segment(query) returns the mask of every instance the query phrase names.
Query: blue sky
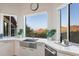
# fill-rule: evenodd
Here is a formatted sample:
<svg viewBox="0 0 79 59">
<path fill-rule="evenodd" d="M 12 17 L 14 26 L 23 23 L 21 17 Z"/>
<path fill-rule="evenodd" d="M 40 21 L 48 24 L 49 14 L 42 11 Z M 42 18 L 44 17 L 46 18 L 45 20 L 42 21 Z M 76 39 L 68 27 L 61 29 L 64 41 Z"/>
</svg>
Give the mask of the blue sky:
<svg viewBox="0 0 79 59">
<path fill-rule="evenodd" d="M 79 25 L 79 4 L 78 3 L 74 3 L 70 5 L 70 16 L 71 14 L 70 18 L 71 20 L 70 21 L 70 25 Z M 60 23 L 64 26 L 67 26 L 67 7 L 64 8 L 60 10 L 63 11 L 61 13 L 62 15 L 61 19 L 64 19 L 60 21 L 63 23 Z"/>
<path fill-rule="evenodd" d="M 71 15 L 70 19 L 71 17 L 71 25 L 79 25 L 79 3 L 73 3 L 75 4 L 71 4 L 71 7 L 70 14 L 71 12 L 70 16 Z"/>
<path fill-rule="evenodd" d="M 47 28 L 47 23 L 48 25 L 47 21 L 48 23 L 48 15 L 45 11 L 44 13 L 40 13 L 29 16 L 26 16 L 27 21 L 26 19 L 26 25 L 27 25 L 33 29 L 35 30 L 41 28 L 45 28 L 43 29 Z"/>
<path fill-rule="evenodd" d="M 67 15 L 67 7 L 65 7 L 61 9 L 61 25 L 63 26 L 67 26 L 67 18 L 68 20 Z"/>
</svg>

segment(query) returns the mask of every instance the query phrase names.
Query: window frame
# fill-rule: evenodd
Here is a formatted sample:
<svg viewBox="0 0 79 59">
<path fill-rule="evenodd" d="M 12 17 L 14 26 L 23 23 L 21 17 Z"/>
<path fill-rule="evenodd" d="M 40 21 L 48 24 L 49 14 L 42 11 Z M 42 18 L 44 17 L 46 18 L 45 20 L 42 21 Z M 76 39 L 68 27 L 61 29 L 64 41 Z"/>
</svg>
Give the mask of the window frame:
<svg viewBox="0 0 79 59">
<path fill-rule="evenodd" d="M 67 39 L 69 42 L 69 12 L 68 14 L 69 10 L 69 4 L 67 4 L 63 6 L 59 9 L 60 19 L 60 42 L 62 42 L 63 38 L 62 40 L 61 31 L 61 25 L 62 27 L 61 22 L 61 9 L 62 9 L 67 6 L 67 19 L 68 17 L 67 22 Z"/>
</svg>

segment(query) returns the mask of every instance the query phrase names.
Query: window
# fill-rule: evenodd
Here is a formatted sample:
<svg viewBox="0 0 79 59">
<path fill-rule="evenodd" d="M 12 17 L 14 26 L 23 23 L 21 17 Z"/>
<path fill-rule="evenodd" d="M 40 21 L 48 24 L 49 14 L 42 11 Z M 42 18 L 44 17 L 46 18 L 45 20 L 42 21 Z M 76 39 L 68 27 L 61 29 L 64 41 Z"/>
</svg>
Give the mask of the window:
<svg viewBox="0 0 79 59">
<path fill-rule="evenodd" d="M 68 7 L 68 9 L 64 7 L 64 8 L 63 8 L 60 10 L 60 20 L 61 20 L 61 26 L 60 29 L 61 29 L 61 37 L 62 39 L 69 39 L 69 41 L 74 43 L 79 43 L 79 3 L 73 3 L 68 5 L 68 6 L 65 7 Z M 62 28 L 64 24 L 65 26 L 64 28 Z M 67 37 L 67 36 L 69 36 Z M 70 37 L 68 38 L 68 37 Z M 67 10 L 68 10 L 68 11 Z M 67 21 L 66 21 L 67 20 Z M 63 33 L 63 34 L 62 33 Z"/>
<path fill-rule="evenodd" d="M 79 4 L 77 3 L 72 3 L 74 4 L 70 4 L 70 41 L 72 42 L 79 43 Z"/>
<path fill-rule="evenodd" d="M 61 38 L 62 40 L 67 39 L 67 34 L 68 24 L 68 20 L 67 13 L 68 15 L 67 11 L 67 7 L 65 7 L 60 10 L 60 15 L 61 21 L 60 19 L 61 24 L 60 22 L 61 26 L 60 26 Z"/>
<path fill-rule="evenodd" d="M 4 28 L 3 26 L 4 31 L 3 29 L 4 33 L 4 36 L 15 36 L 16 35 L 16 31 L 17 25 L 15 18 L 12 16 L 2 16 L 4 17 L 3 20 L 3 24 Z"/>
<path fill-rule="evenodd" d="M 47 36 L 46 37 L 47 31 L 47 24 L 48 20 L 47 22 L 48 18 L 48 14 L 45 12 L 43 13 L 39 13 L 28 16 L 25 17 L 26 22 L 25 20 L 26 29 L 25 32 L 26 30 L 26 37 L 33 37 L 42 38 L 46 38 Z"/>
</svg>

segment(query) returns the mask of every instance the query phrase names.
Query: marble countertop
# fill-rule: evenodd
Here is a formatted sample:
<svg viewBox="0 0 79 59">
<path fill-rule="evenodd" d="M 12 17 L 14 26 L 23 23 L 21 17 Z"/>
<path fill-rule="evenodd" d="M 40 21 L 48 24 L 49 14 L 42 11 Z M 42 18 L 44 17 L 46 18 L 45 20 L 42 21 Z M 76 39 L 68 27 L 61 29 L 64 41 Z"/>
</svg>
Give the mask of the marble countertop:
<svg viewBox="0 0 79 59">
<path fill-rule="evenodd" d="M 40 40 L 42 39 L 38 40 L 38 42 L 42 42 L 54 49 L 58 51 L 59 52 L 73 56 L 79 56 L 79 46 L 73 45 L 68 46 L 66 47 L 60 44 L 59 43 L 58 41 L 54 41 L 46 40 Z"/>
<path fill-rule="evenodd" d="M 59 52 L 65 53 L 69 55 L 73 55 L 71 56 L 75 55 L 73 56 L 77 55 L 76 56 L 78 55 L 79 57 L 79 46 L 73 45 L 71 45 L 67 47 L 63 46 L 59 44 L 58 43 L 57 45 L 58 41 L 52 41 L 45 39 L 41 39 L 43 38 L 37 40 L 39 41 L 36 42 L 42 42 L 54 49 L 58 51 Z M 10 38 L 6 38 L 0 39 L 0 41 L 13 40 L 23 41 L 23 40 L 27 38 L 20 38 L 12 37 L 8 37 Z"/>
<path fill-rule="evenodd" d="M 56 43 L 60 43 L 57 41 L 43 41 L 44 43 L 48 45 L 52 48 L 58 51 L 59 52 L 73 56 L 79 56 L 79 46 L 73 45 L 71 45 L 66 47 Z"/>
</svg>

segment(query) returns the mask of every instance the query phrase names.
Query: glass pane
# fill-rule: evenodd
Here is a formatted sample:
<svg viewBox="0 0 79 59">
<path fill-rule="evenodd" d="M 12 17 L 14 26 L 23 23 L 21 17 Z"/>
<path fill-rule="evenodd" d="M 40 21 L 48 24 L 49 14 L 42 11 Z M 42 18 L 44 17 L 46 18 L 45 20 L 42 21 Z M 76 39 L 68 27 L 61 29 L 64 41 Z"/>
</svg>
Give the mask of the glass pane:
<svg viewBox="0 0 79 59">
<path fill-rule="evenodd" d="M 60 16 L 61 20 L 60 18 L 61 22 L 61 29 L 60 27 L 61 31 L 61 40 L 67 39 L 67 32 L 68 22 L 67 11 L 67 7 L 65 7 L 61 9 L 60 12 Z"/>
<path fill-rule="evenodd" d="M 17 23 L 15 18 L 11 16 L 11 36 L 15 36 L 16 34 Z"/>
<path fill-rule="evenodd" d="M 48 37 L 46 36 L 47 32 L 47 24 L 48 20 L 47 22 L 48 18 L 48 14 L 46 12 L 44 13 L 39 13 L 28 16 L 26 16 L 26 36 L 29 37 L 33 37 L 44 38 Z"/>
<path fill-rule="evenodd" d="M 8 36 L 8 23 L 4 22 L 4 36 Z"/>
<path fill-rule="evenodd" d="M 72 3 L 74 4 L 70 4 L 70 41 L 72 42 L 79 43 L 79 4 L 77 3 Z"/>
<path fill-rule="evenodd" d="M 4 28 L 4 36 L 8 36 L 8 31 L 9 33 L 8 29 L 9 21 L 9 16 L 4 16 L 3 24 Z"/>
</svg>

